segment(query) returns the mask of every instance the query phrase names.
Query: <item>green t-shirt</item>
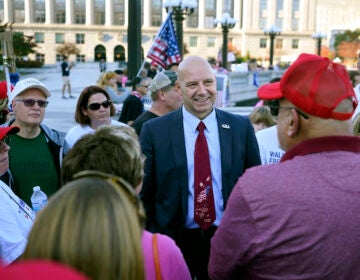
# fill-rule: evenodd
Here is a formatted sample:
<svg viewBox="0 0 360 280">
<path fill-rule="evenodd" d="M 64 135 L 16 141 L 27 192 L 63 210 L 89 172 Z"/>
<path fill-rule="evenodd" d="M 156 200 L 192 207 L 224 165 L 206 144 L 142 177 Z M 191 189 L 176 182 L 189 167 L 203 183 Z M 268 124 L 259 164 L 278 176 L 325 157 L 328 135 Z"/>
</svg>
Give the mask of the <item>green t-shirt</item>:
<svg viewBox="0 0 360 280">
<path fill-rule="evenodd" d="M 46 141 L 45 135 L 41 132 L 37 138 L 29 139 L 16 135 L 10 135 L 7 141 L 10 147 L 9 156 L 9 163 L 14 182 L 15 188 L 18 192 L 18 196 L 31 206 L 31 201 L 30 199 L 33 192 L 33 186 L 40 186 L 42 191 L 46 193 L 48 197 L 56 192 L 58 179 L 55 165 Z"/>
</svg>

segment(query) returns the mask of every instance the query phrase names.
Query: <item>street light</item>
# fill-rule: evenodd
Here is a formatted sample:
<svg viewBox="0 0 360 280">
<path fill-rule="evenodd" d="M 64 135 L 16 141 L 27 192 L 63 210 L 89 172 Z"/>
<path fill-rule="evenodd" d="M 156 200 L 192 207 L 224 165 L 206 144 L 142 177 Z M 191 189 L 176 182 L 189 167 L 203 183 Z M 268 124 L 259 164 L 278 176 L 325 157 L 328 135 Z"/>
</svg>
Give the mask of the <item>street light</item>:
<svg viewBox="0 0 360 280">
<path fill-rule="evenodd" d="M 275 37 L 280 35 L 282 30 L 274 25 L 264 30 L 264 34 L 270 36 L 270 60 L 269 69 L 273 69 L 273 64 L 274 46 L 274 41 Z"/>
<path fill-rule="evenodd" d="M 163 4 L 163 6 L 166 10 L 166 12 L 172 12 L 173 17 L 175 21 L 176 31 L 177 35 L 178 45 L 181 56 L 183 56 L 183 20 L 185 19 L 185 15 L 191 15 L 194 11 L 194 10 L 197 6 L 197 2 L 194 0 L 166 0 Z"/>
<path fill-rule="evenodd" d="M 325 34 L 321 32 L 317 32 L 313 34 L 312 37 L 314 39 L 317 41 L 317 53 L 320 57 L 321 53 L 321 47 L 322 39 L 325 39 L 326 38 L 326 34 Z"/>
<path fill-rule="evenodd" d="M 227 64 L 228 44 L 228 35 L 229 29 L 235 28 L 234 27 L 237 21 L 234 19 L 230 17 L 229 13 L 224 13 L 221 19 L 216 19 L 214 20 L 214 24 L 216 25 L 220 23 L 221 25 L 223 36 L 222 58 L 222 66 L 224 69 L 228 69 Z"/>
</svg>

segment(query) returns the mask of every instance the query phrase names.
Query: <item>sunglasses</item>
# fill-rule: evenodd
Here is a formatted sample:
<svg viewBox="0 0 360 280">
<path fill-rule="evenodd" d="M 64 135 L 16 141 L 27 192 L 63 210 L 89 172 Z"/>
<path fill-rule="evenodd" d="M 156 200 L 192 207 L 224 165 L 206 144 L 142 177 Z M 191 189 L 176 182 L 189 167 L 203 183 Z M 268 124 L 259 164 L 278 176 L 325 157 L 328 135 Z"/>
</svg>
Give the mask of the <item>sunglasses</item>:
<svg viewBox="0 0 360 280">
<path fill-rule="evenodd" d="M 93 110 L 94 111 L 99 110 L 101 106 L 104 108 L 108 108 L 112 105 L 112 101 L 111 100 L 107 100 L 100 103 L 92 103 L 87 106 L 87 109 Z"/>
<path fill-rule="evenodd" d="M 47 107 L 47 106 L 49 102 L 50 101 L 42 100 L 26 99 L 18 99 L 14 101 L 19 102 L 23 102 L 26 107 L 32 107 L 37 103 L 39 107 L 43 108 Z"/>
<path fill-rule="evenodd" d="M 296 108 L 294 107 L 286 107 L 280 106 L 279 100 L 273 100 L 271 101 L 270 101 L 268 105 L 269 105 L 270 109 L 272 115 L 277 117 L 280 109 L 295 109 L 297 113 L 305 119 L 309 119 L 309 116 L 305 114 Z"/>
</svg>

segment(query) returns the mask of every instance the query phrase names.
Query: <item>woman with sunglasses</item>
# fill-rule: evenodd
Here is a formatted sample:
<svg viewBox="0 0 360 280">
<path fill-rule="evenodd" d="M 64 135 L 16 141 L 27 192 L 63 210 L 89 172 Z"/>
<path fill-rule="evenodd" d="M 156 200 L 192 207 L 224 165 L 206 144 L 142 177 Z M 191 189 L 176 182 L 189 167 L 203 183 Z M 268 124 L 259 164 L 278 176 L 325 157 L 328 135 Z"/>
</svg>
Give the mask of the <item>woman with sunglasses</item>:
<svg viewBox="0 0 360 280">
<path fill-rule="evenodd" d="M 78 124 L 69 130 L 65 137 L 64 154 L 66 154 L 81 137 L 86 134 L 93 133 L 100 127 L 106 125 L 115 125 L 122 126 L 127 125 L 110 118 L 115 114 L 115 108 L 106 90 L 98 86 L 90 86 L 85 88 L 84 88 L 78 99 L 75 114 L 75 120 Z"/>
</svg>

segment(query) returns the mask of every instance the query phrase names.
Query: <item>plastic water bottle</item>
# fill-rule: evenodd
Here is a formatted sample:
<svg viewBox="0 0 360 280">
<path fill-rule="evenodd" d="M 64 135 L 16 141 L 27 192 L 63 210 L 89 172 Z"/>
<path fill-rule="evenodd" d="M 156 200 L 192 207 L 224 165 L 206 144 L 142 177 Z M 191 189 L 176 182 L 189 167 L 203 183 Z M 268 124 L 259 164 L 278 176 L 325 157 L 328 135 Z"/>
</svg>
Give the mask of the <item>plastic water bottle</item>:
<svg viewBox="0 0 360 280">
<path fill-rule="evenodd" d="M 41 190 L 40 186 L 36 186 L 34 187 L 33 188 L 33 193 L 31 197 L 31 201 L 33 210 L 35 213 L 36 215 L 39 210 L 40 210 L 46 205 L 48 200 L 47 195 L 43 192 Z"/>
</svg>

